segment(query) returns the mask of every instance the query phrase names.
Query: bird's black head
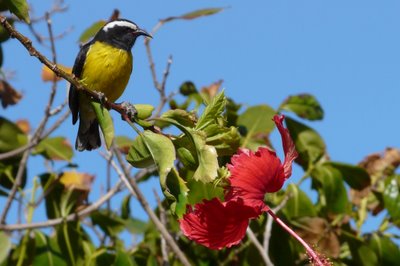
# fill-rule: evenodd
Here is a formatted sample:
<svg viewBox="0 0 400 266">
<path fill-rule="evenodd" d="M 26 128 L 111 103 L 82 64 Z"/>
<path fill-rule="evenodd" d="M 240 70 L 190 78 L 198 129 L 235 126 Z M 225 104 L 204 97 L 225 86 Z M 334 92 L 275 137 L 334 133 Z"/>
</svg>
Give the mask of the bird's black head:
<svg viewBox="0 0 400 266">
<path fill-rule="evenodd" d="M 145 31 L 139 28 L 136 24 L 131 21 L 124 19 L 119 19 L 106 23 L 101 29 L 94 38 L 94 41 L 100 41 L 108 43 L 115 47 L 120 48 L 126 50 L 130 50 L 133 46 L 135 42 L 137 37 L 142 35 L 144 36 L 151 37 L 151 35 Z"/>
</svg>

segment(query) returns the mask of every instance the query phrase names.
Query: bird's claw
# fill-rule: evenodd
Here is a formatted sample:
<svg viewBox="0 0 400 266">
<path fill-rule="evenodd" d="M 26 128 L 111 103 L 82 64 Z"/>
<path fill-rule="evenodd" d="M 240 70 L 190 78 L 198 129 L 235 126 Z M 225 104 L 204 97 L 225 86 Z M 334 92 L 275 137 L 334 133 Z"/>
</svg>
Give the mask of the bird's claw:
<svg viewBox="0 0 400 266">
<path fill-rule="evenodd" d="M 100 104 L 104 106 L 105 104 L 105 102 L 106 104 L 108 100 L 104 93 L 99 91 L 93 91 L 96 93 L 97 97 L 98 101 L 99 99 Z"/>
<path fill-rule="evenodd" d="M 138 112 L 134 105 L 128 102 L 122 102 L 120 105 L 125 111 L 126 116 L 131 120 L 129 121 L 134 121 L 136 116 Z M 124 118 L 122 115 L 122 119 L 124 120 Z"/>
</svg>

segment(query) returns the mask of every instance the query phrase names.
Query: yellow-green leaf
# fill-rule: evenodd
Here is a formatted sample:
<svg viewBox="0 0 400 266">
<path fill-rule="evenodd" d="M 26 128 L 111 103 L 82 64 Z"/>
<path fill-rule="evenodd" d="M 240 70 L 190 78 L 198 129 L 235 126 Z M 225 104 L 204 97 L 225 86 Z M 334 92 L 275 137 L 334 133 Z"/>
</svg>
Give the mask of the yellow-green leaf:
<svg viewBox="0 0 400 266">
<path fill-rule="evenodd" d="M 71 161 L 71 160 L 73 156 L 73 150 L 71 145 L 68 140 L 64 137 L 55 137 L 51 138 L 47 138 L 42 141 L 37 145 L 32 153 L 32 154 L 37 155 L 35 154 L 40 154 L 49 160 L 60 160 Z"/>
<path fill-rule="evenodd" d="M 205 16 L 208 16 L 216 14 L 225 9 L 223 8 L 205 8 L 203 9 L 197 10 L 178 16 L 173 16 L 160 20 L 163 22 L 169 22 L 175 20 L 181 19 L 186 20 L 190 20 L 198 18 Z"/>
<path fill-rule="evenodd" d="M 27 0 L 5 0 L 8 7 L 11 12 L 15 14 L 18 18 L 26 22 L 26 23 L 30 23 L 29 12 L 29 7 L 26 1 Z"/>
<path fill-rule="evenodd" d="M 79 42 L 82 43 L 84 43 L 88 41 L 106 24 L 106 22 L 105 20 L 101 20 L 94 23 L 88 28 L 83 32 L 79 38 Z"/>
<path fill-rule="evenodd" d="M 100 103 L 95 102 L 91 102 L 92 105 L 96 113 L 98 121 L 104 137 L 107 149 L 110 149 L 112 142 L 114 138 L 114 129 L 113 122 L 108 110 L 107 109 L 102 107 Z"/>
</svg>

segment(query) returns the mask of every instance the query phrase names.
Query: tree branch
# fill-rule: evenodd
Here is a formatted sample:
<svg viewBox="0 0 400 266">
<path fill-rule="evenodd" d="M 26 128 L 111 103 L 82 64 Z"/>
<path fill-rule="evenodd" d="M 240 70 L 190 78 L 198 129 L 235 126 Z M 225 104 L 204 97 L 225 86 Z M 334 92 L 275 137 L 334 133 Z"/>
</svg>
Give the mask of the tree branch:
<svg viewBox="0 0 400 266">
<path fill-rule="evenodd" d="M 74 86 L 77 90 L 81 90 L 89 96 L 95 101 L 99 102 L 108 109 L 112 109 L 120 113 L 122 117 L 127 117 L 126 109 L 122 106 L 109 101 L 97 92 L 89 89 L 84 86 L 75 76 L 69 74 L 63 70 L 58 67 L 54 62 L 52 62 L 42 54 L 32 45 L 32 41 L 23 35 L 19 32 L 8 22 L 6 17 L 0 15 L 0 23 L 9 33 L 11 37 L 15 38 L 26 48 L 30 55 L 35 57 L 41 62 L 45 65 L 51 70 L 58 76 L 64 79 Z"/>
</svg>

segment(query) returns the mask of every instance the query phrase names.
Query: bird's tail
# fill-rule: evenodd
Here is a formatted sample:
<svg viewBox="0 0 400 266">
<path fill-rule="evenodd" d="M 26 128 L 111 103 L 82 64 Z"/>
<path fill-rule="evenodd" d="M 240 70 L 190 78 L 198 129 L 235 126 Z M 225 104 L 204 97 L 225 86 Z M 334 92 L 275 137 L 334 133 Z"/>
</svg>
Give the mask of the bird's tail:
<svg viewBox="0 0 400 266">
<path fill-rule="evenodd" d="M 80 115 L 79 124 L 79 128 L 76 140 L 75 147 L 78 151 L 80 151 L 96 149 L 101 146 L 101 141 L 99 131 L 99 126 L 98 122 L 96 118 L 93 118 L 85 117 L 85 115 Z"/>
</svg>

